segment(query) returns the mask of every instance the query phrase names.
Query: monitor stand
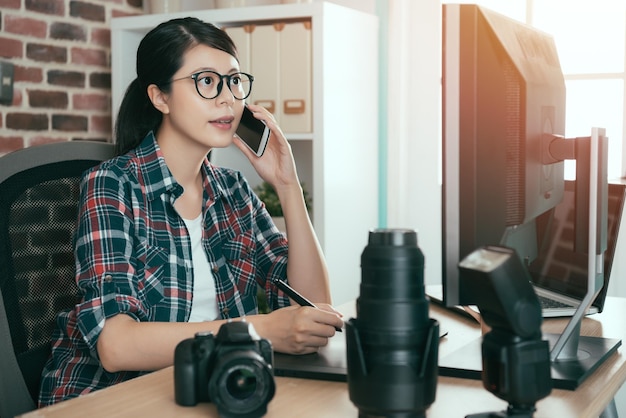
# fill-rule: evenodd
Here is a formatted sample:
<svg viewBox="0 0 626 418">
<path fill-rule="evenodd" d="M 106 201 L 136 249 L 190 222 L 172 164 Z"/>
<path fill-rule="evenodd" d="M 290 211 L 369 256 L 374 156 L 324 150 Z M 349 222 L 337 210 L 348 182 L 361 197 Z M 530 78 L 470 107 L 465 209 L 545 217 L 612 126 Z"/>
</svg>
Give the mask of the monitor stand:
<svg viewBox="0 0 626 418">
<path fill-rule="evenodd" d="M 578 347 L 578 355 L 576 359 L 564 360 L 559 359 L 551 361 L 551 374 L 554 388 L 570 390 L 574 390 L 606 360 L 610 355 L 614 353 L 621 344 L 621 340 L 592 337 L 579 336 Z M 479 338 L 462 348 L 439 359 L 439 375 L 468 379 L 481 380 L 482 366 L 482 360 L 481 347 L 482 339 Z M 561 334 L 544 334 L 543 338 L 549 341 L 551 351 Z"/>
<path fill-rule="evenodd" d="M 587 189 L 580 192 L 586 197 L 585 201 L 588 207 L 588 222 L 587 226 L 588 280 L 587 292 L 574 314 L 561 334 L 544 334 L 543 338 L 550 343 L 551 374 L 554 388 L 574 390 L 612 354 L 621 346 L 621 340 L 584 336 L 580 336 L 581 322 L 603 284 L 603 254 L 607 244 L 601 240 L 606 239 L 606 223 L 601 218 L 606 216 L 607 189 L 606 164 L 608 149 L 608 139 L 603 128 L 592 128 L 591 137 L 576 138 L 577 155 L 577 194 L 583 185 Z M 439 360 L 439 375 L 475 379 L 481 379 L 482 363 L 481 338 Z"/>
</svg>

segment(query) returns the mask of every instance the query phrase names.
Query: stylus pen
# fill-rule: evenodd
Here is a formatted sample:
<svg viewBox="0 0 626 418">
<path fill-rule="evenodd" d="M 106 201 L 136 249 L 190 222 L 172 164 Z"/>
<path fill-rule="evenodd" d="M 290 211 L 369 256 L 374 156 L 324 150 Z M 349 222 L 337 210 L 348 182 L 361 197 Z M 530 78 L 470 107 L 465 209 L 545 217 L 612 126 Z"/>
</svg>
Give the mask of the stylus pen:
<svg viewBox="0 0 626 418">
<path fill-rule="evenodd" d="M 280 290 L 281 290 L 297 303 L 301 306 L 307 306 L 317 308 L 317 306 L 302 295 L 290 286 L 285 282 L 279 279 L 273 281 Z M 335 327 L 337 332 L 342 332 L 342 328 Z"/>
</svg>

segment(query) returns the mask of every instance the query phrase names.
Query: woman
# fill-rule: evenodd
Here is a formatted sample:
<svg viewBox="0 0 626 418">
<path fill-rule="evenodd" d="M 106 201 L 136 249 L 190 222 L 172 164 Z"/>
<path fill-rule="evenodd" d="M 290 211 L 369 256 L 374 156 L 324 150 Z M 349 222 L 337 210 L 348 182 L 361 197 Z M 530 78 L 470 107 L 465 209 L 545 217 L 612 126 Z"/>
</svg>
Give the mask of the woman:
<svg viewBox="0 0 626 418">
<path fill-rule="evenodd" d="M 43 406 L 117 383 L 146 372 L 172 365 L 174 348 L 181 341 L 201 331 L 217 331 L 224 322 L 244 319 L 253 324 L 258 334 L 271 341 L 274 350 L 294 354 L 314 352 L 343 325 L 339 313 L 331 309 L 327 269 L 307 213 L 290 147 L 271 114 L 261 107 L 249 105 L 256 118 L 265 121 L 272 133 L 264 155 L 259 159 L 234 135 L 253 81 L 241 72 L 232 40 L 220 29 L 192 17 L 165 22 L 148 33 L 139 45 L 137 56 L 137 78 L 130 84 L 120 109 L 115 132 L 119 156 L 86 173 L 82 183 L 79 222 L 75 245 L 76 279 L 84 299 L 71 311 L 60 314 L 54 335 L 52 355 L 43 372 L 39 404 Z M 249 160 L 262 179 L 274 186 L 283 207 L 290 245 L 273 224 L 267 211 L 238 172 L 212 166 L 205 157 L 211 149 L 225 147 L 233 142 Z M 324 309 L 294 306 L 271 282 L 279 277 Z M 257 316 L 256 294 L 258 285 L 264 288 L 272 313 Z"/>
</svg>

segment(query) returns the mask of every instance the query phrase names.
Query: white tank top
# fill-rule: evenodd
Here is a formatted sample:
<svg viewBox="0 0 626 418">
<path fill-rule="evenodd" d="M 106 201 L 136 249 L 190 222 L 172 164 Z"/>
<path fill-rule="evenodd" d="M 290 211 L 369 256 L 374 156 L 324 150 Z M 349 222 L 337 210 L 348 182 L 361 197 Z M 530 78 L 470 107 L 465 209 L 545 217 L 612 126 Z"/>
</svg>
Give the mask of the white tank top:
<svg viewBox="0 0 626 418">
<path fill-rule="evenodd" d="M 210 321 L 216 319 L 218 315 L 218 308 L 216 296 L 215 280 L 202 245 L 202 213 L 196 219 L 192 220 L 183 219 L 190 236 L 192 251 L 192 258 L 194 274 L 194 281 L 192 307 L 189 322 L 195 322 Z"/>
</svg>

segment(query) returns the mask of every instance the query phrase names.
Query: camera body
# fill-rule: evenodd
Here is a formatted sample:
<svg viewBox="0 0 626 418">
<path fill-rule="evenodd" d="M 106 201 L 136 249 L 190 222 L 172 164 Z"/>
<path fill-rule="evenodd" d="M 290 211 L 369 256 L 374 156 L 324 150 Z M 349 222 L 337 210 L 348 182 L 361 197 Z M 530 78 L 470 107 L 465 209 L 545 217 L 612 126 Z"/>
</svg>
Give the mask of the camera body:
<svg viewBox="0 0 626 418">
<path fill-rule="evenodd" d="M 193 406 L 200 402 L 214 402 L 221 417 L 253 418 L 263 416 L 267 410 L 267 404 L 274 397 L 275 387 L 273 371 L 273 350 L 270 342 L 258 335 L 251 324 L 243 321 L 226 323 L 221 326 L 216 336 L 211 333 L 198 333 L 195 337 L 181 341 L 176 347 L 174 357 L 174 382 L 176 403 L 183 406 Z"/>
</svg>

